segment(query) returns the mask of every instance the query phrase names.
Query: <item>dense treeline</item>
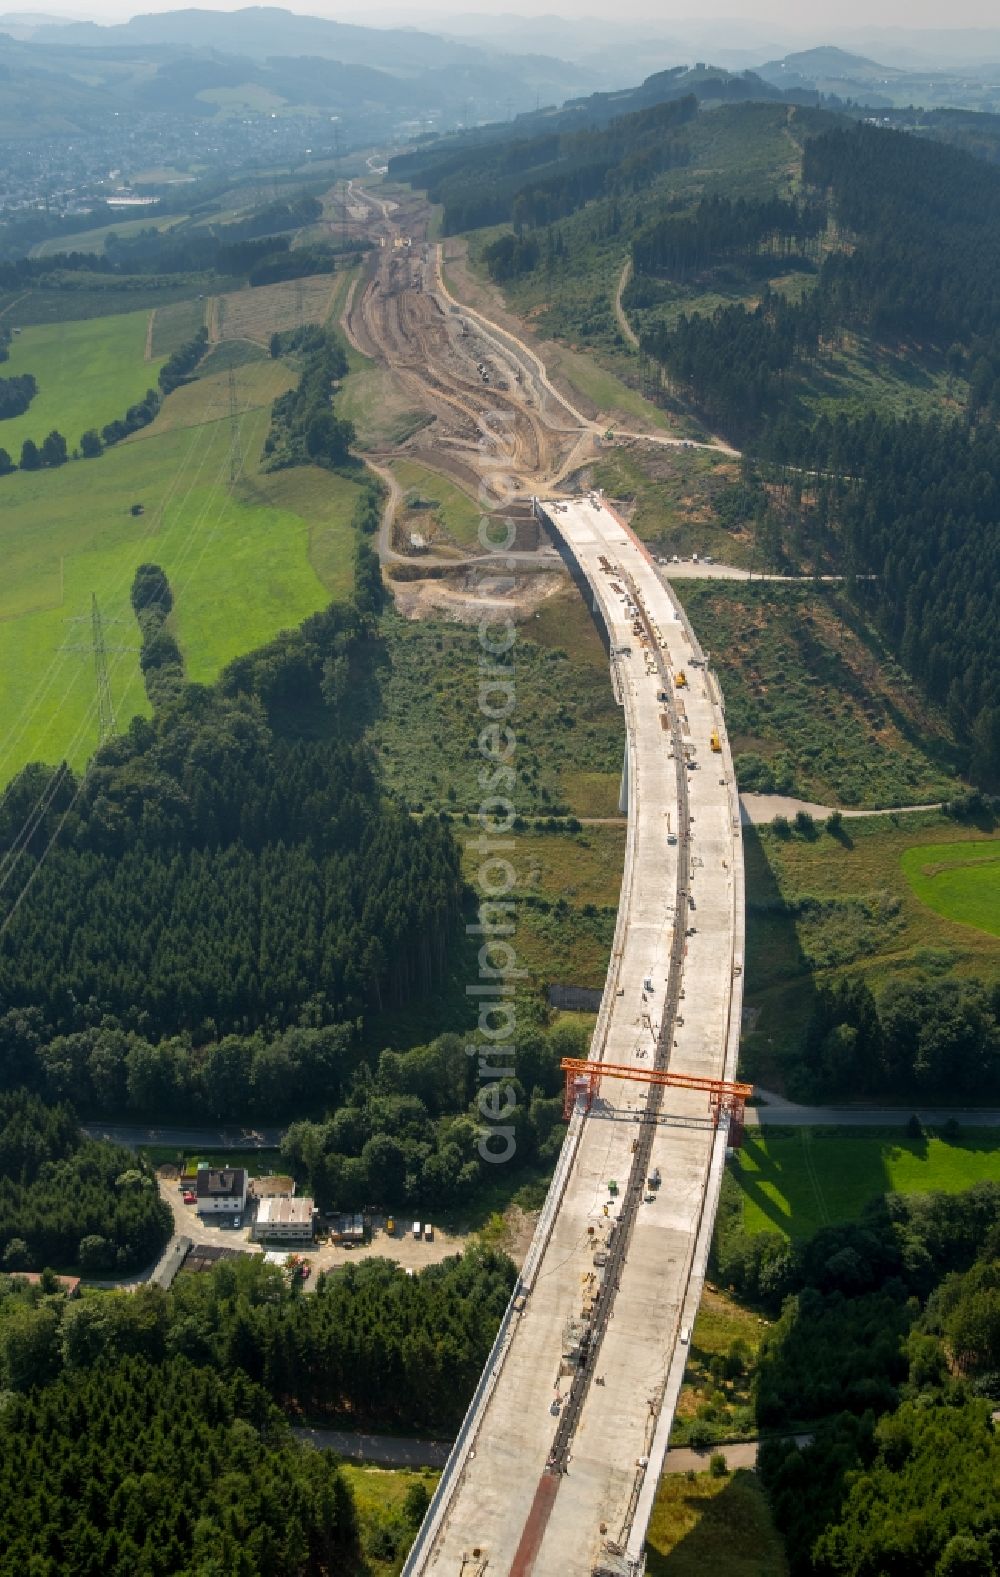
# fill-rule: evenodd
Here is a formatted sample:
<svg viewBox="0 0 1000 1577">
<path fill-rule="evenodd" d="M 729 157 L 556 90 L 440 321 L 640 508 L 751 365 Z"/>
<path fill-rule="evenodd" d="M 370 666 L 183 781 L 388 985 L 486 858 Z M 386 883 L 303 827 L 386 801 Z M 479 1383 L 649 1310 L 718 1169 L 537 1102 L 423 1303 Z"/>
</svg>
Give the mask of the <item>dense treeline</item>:
<svg viewBox="0 0 1000 1577">
<path fill-rule="evenodd" d="M 338 729 L 347 690 L 371 670 L 373 621 L 383 589 L 367 543 L 359 544 L 357 600 L 309 618 L 300 629 L 232 663 L 212 690 L 193 685 L 103 748 L 82 780 L 66 768 L 29 768 L 15 781 L 0 814 L 0 850 L 18 855 L 4 897 L 5 926 L 0 945 L 0 988 L 8 1008 L 38 1008 L 49 1032 L 67 1034 L 105 1024 L 157 1039 L 187 1032 L 203 1043 L 229 1033 L 275 1032 L 294 1025 L 353 1021 L 367 1011 L 404 1004 L 431 989 L 444 967 L 463 892 L 457 850 L 446 826 L 435 819 L 417 823 L 384 799 L 367 750 Z M 297 707 L 312 707 L 328 716 L 331 738 L 287 739 L 270 720 Z M 340 662 L 347 663 L 348 686 L 323 684 Z"/>
<path fill-rule="evenodd" d="M 172 594 L 164 570 L 155 564 L 143 563 L 137 567 L 131 592 L 131 601 L 141 636 L 140 665 L 148 697 L 154 707 L 178 696 L 185 678 L 185 666 L 182 652 L 167 623 L 173 604 Z"/>
<path fill-rule="evenodd" d="M 366 1260 L 321 1277 L 308 1296 L 261 1256 L 247 1255 L 220 1263 L 212 1272 L 179 1276 L 168 1295 L 148 1284 L 133 1294 L 85 1300 L 77 1305 L 45 1300 L 0 1276 L 0 1384 L 19 1393 L 124 1354 L 158 1365 L 184 1359 L 215 1374 L 262 1383 L 276 1400 L 310 1413 L 349 1413 L 361 1420 L 429 1429 L 455 1429 L 463 1416 L 513 1288 L 515 1268 L 504 1255 L 474 1249 L 411 1276 L 386 1259 Z"/>
<path fill-rule="evenodd" d="M 165 395 L 189 380 L 191 375 L 204 355 L 208 345 L 208 330 L 203 325 L 192 338 L 173 352 L 160 370 L 158 377 L 159 386 Z"/>
<path fill-rule="evenodd" d="M 816 287 L 795 304 L 764 301 L 753 310 L 740 305 L 681 319 L 674 330 L 658 324 L 647 331 L 643 346 L 712 417 L 740 436 L 756 436 L 790 396 L 785 386 L 795 363 L 813 360 L 847 328 L 895 344 L 914 342 L 948 352 L 954 371 L 966 373 L 976 389 L 972 412 L 1000 413 L 1000 172 L 964 152 L 898 133 L 861 125 L 828 131 L 806 142 L 802 178 L 817 199 L 805 211 L 817 216 L 828 207 L 843 241 L 825 257 Z M 740 246 L 746 226 L 734 203 L 731 213 L 716 209 L 712 238 L 717 251 Z M 652 230 L 673 239 L 673 261 L 685 267 L 696 238 L 683 232 L 684 220 L 666 220 Z M 668 268 L 668 252 L 648 251 L 637 239 L 637 264 Z"/>
<path fill-rule="evenodd" d="M 965 153 L 898 133 L 863 125 L 831 131 L 806 143 L 803 158 L 803 180 L 816 190 L 829 192 L 838 224 L 862 243 L 850 249 L 833 253 L 824 266 L 822 284 L 841 320 L 881 336 L 924 335 L 944 346 L 959 340 L 963 345 L 1000 327 L 1000 173 Z"/>
<path fill-rule="evenodd" d="M 71 1371 L 39 1391 L 14 1397 L 0 1415 L 0 1571 L 10 1577 L 71 1572 L 81 1577 L 178 1577 L 182 1573 L 237 1572 L 244 1577 L 316 1577 L 342 1569 L 355 1541 L 356 1525 L 350 1492 L 333 1457 L 300 1448 L 266 1393 L 239 1375 L 227 1379 L 176 1356 L 158 1365 L 138 1356 Z"/>
<path fill-rule="evenodd" d="M 516 228 L 542 226 L 572 213 L 595 197 L 642 190 L 664 171 L 687 163 L 691 153 L 683 128 L 697 114 L 697 100 L 690 96 L 624 116 L 599 129 L 561 132 L 495 145 L 431 148 L 401 155 L 389 161 L 393 177 L 428 189 L 431 198 L 444 204 L 443 228 L 446 234 L 510 220 Z"/>
<path fill-rule="evenodd" d="M 902 421 L 871 415 L 860 421 L 822 419 L 809 429 L 788 418 L 776 424 L 772 447 L 801 464 L 828 473 L 820 488 L 820 506 L 838 532 L 848 569 L 876 578 L 857 582 L 855 590 L 910 670 L 931 696 L 945 704 L 954 727 L 971 745 L 969 771 L 974 780 L 988 787 L 1000 782 L 1000 631 L 997 626 L 994 589 L 1000 579 L 1000 432 L 991 426 L 913 418 Z"/>
<path fill-rule="evenodd" d="M 255 209 L 247 218 L 228 222 L 216 227 L 218 233 L 230 240 L 251 240 L 287 231 L 293 231 L 303 226 L 311 224 L 323 216 L 323 202 L 315 195 L 301 194 L 283 201 L 276 201 Z"/>
<path fill-rule="evenodd" d="M 762 250 L 787 262 L 793 253 L 807 253 L 826 226 L 826 210 L 819 204 L 802 204 L 775 197 L 759 202 L 715 196 L 701 199 L 692 215 L 677 216 L 667 215 L 642 228 L 632 241 L 632 260 L 636 274 L 665 272 L 680 280 L 725 257 L 755 258 Z"/>
<path fill-rule="evenodd" d="M 968 1270 L 1000 1220 L 1000 1184 L 982 1183 L 960 1195 L 887 1196 L 871 1205 L 858 1222 L 824 1228 L 806 1241 L 793 1243 L 774 1233 L 747 1234 L 741 1227 L 742 1198 L 735 1182 L 728 1174 L 724 1181 L 714 1253 L 714 1269 L 719 1279 L 742 1297 L 777 1313 L 785 1298 L 811 1287 L 824 1295 L 863 1296 L 898 1284 L 904 1295 L 926 1300 L 943 1275 Z"/>
<path fill-rule="evenodd" d="M 272 407 L 271 427 L 264 445 L 265 469 L 274 470 L 310 462 L 330 466 L 344 464 L 355 436 L 353 425 L 335 415 L 332 402 L 335 386 L 348 370 L 346 354 L 334 335 L 322 328 L 309 326 L 271 337 L 271 356 L 298 352 L 303 361 L 297 387 L 276 399 Z"/>
<path fill-rule="evenodd" d="M 18 416 L 26 412 L 37 392 L 37 382 L 32 374 L 23 374 L 10 378 L 0 378 L 0 420 Z"/>
<path fill-rule="evenodd" d="M 224 1035 L 218 1040 L 181 1034 L 155 1040 L 118 1026 L 110 1016 L 97 1025 L 64 1035 L 54 1033 L 40 1012 L 12 1010 L 0 1018 L 0 1074 L 39 1091 L 49 1100 L 68 1100 L 88 1113 L 118 1113 L 139 1118 L 179 1121 L 192 1118 L 219 1121 L 239 1115 L 265 1121 L 282 1119 L 310 1105 L 335 1103 L 344 1098 L 360 1056 L 353 1024 L 293 1027 L 279 1034 Z"/>
<path fill-rule="evenodd" d="M 821 986 L 806 1035 L 802 1074 L 803 1092 L 815 1098 L 884 1094 L 898 1096 L 989 1099 L 1000 1094 L 1000 986 L 955 979 L 920 982 L 889 980 L 876 998 L 864 979 L 849 977 L 835 986 Z"/>
<path fill-rule="evenodd" d="M 773 460 L 819 476 L 817 510 L 851 571 L 866 577 L 856 588 L 905 664 L 933 697 L 946 705 L 953 725 L 970 749 L 970 772 L 976 781 L 990 787 L 1000 780 L 1000 643 L 991 590 L 1000 576 L 1000 435 L 1000 172 L 956 150 L 865 125 L 818 135 L 805 146 L 804 179 L 825 197 L 847 243 L 826 258 L 816 288 L 796 303 L 766 291 L 756 309 L 734 306 L 648 329 L 643 345 L 716 424 L 748 439 Z M 969 384 L 966 421 L 886 416 L 808 420 L 797 402 L 795 371 L 822 356 L 846 328 L 898 344 L 935 345 Z"/>
<path fill-rule="evenodd" d="M 481 1153 L 482 1113 L 477 1100 L 478 1066 L 466 1053 L 466 1039 L 449 1033 L 403 1054 L 384 1050 L 373 1073 L 357 1076 L 346 1099 L 325 1120 L 296 1122 L 283 1135 L 282 1149 L 288 1165 L 306 1177 L 310 1191 L 324 1208 L 356 1211 L 373 1204 L 392 1212 L 404 1207 L 448 1209 L 470 1198 L 494 1169 Z M 513 1077 L 503 1079 L 504 1102 L 513 1101 L 508 1120 L 518 1166 L 554 1166 L 563 1140 L 560 1058 L 586 1055 L 586 1041 L 578 1031 L 562 1028 L 547 1036 L 527 1027 L 520 1032 Z"/>
<path fill-rule="evenodd" d="M 69 1107 L 47 1107 L 39 1098 L 24 1091 L 0 1092 L 0 1270 L 41 1270 L 46 1266 L 80 1266 L 91 1271 L 130 1270 L 152 1263 L 167 1240 L 173 1225 L 169 1208 L 160 1200 L 152 1173 L 124 1148 L 85 1139 Z"/>
<path fill-rule="evenodd" d="M 775 1431 L 808 1424 L 815 1442 L 801 1447 L 784 1438 L 762 1446 L 760 1470 L 786 1543 L 793 1577 L 864 1577 L 893 1572 L 935 1577 L 994 1573 L 1000 1541 L 1000 1518 L 996 1490 L 1000 1468 L 1000 1440 L 989 1416 L 1000 1397 L 1000 1187 L 983 1184 L 960 1196 L 887 1197 L 855 1226 L 823 1230 L 797 1249 L 772 1238 L 757 1263 L 770 1266 L 771 1281 L 755 1290 L 772 1306 L 786 1293 L 780 1318 L 764 1338 L 754 1390 L 758 1424 Z"/>
</svg>

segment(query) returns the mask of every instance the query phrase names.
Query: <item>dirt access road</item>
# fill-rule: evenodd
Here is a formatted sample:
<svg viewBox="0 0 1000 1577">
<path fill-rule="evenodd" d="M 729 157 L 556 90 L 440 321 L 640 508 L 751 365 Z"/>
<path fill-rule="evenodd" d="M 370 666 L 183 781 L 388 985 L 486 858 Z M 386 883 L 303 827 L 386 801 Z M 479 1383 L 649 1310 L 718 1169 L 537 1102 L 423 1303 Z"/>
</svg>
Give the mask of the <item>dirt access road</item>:
<svg viewBox="0 0 1000 1577">
<path fill-rule="evenodd" d="M 478 500 L 485 513 L 565 491 L 568 479 L 599 454 L 606 424 L 588 417 L 554 384 L 539 353 L 523 338 L 508 316 L 502 324 L 467 302 L 457 300 L 443 277 L 443 248 L 427 238 L 428 206 L 417 194 L 408 194 L 395 204 L 352 182 L 351 201 L 369 207 L 368 235 L 375 243 L 363 280 L 349 293 L 340 322 L 355 350 L 391 371 L 409 401 L 433 417 L 433 427 L 423 429 L 418 440 L 381 453 L 381 460 L 395 454 L 416 456 L 468 487 L 474 477 Z M 374 467 L 390 487 L 379 543 L 382 560 L 399 560 L 392 538 L 393 522 L 401 502 L 400 493 L 376 458 Z M 622 432 L 620 436 L 675 447 L 692 447 L 692 441 L 660 434 Z M 538 563 L 538 553 L 503 554 L 504 568 L 517 571 Z M 421 555 L 421 565 L 455 568 L 454 561 Z M 736 453 L 720 442 L 701 446 Z"/>
</svg>

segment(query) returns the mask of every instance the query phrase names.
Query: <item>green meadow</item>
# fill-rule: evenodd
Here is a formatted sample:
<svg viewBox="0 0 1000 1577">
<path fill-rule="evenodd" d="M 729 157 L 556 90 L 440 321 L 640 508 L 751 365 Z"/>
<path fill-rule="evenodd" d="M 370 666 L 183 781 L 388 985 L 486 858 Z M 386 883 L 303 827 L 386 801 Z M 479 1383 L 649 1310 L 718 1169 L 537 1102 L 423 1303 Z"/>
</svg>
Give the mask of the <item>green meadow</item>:
<svg viewBox="0 0 1000 1577">
<path fill-rule="evenodd" d="M 934 912 L 948 919 L 1000 936 L 1000 841 L 995 839 L 955 844 L 924 845 L 905 851 L 901 861 L 903 872 L 910 887 L 917 898 Z"/>
<path fill-rule="evenodd" d="M 128 407 L 140 401 L 149 387 L 155 387 L 162 360 L 145 361 L 149 312 L 143 311 L 80 321 L 58 322 L 27 327 L 11 340 L 9 359 L 0 366 L 0 376 L 34 375 L 39 391 L 24 415 L 0 421 L 0 443 L 17 463 L 23 442 L 30 438 L 39 444 L 53 428 L 62 433 L 71 451 L 78 445 L 82 433 L 91 428 L 98 429 L 124 415 Z"/>
<path fill-rule="evenodd" d="M 743 1221 L 747 1232 L 776 1231 L 790 1238 L 806 1238 L 821 1227 L 857 1218 L 870 1201 L 886 1193 L 960 1192 L 981 1181 L 1000 1181 L 1000 1130 L 983 1128 L 967 1129 L 954 1139 L 928 1133 L 914 1139 L 901 1126 L 896 1129 L 809 1128 L 778 1130 L 748 1130 L 734 1163 L 734 1175 L 743 1195 Z"/>
<path fill-rule="evenodd" d="M 174 593 L 173 628 L 184 654 L 190 680 L 208 682 L 237 655 L 259 646 L 351 588 L 355 483 L 312 466 L 263 476 L 258 461 L 281 368 L 257 363 L 237 371 L 245 471 L 234 487 L 229 484 L 230 435 L 225 375 L 187 385 L 169 397 L 154 424 L 95 460 L 70 462 L 58 470 L 15 474 L 0 481 L 0 563 L 0 783 L 32 760 L 83 765 L 97 742 L 96 695 L 90 637 L 91 597 L 96 594 L 105 626 L 111 687 L 119 726 L 148 709 L 138 666 L 137 631 L 128 598 L 135 567 L 147 559 L 161 564 Z"/>
</svg>

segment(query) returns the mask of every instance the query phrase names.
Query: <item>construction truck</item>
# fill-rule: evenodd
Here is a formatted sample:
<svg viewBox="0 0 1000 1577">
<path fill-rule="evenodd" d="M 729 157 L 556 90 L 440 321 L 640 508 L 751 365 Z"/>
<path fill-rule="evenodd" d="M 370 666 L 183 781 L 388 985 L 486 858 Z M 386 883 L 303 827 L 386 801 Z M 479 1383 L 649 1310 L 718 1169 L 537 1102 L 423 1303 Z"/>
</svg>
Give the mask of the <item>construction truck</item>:
<svg viewBox="0 0 1000 1577">
<path fill-rule="evenodd" d="M 687 680 L 685 670 L 678 670 L 675 677 L 675 683 L 677 688 L 683 688 L 687 686 Z"/>
<path fill-rule="evenodd" d="M 710 742 L 711 750 L 716 753 L 721 753 L 721 744 L 719 734 L 717 730 L 712 730 L 710 737 Z"/>
</svg>

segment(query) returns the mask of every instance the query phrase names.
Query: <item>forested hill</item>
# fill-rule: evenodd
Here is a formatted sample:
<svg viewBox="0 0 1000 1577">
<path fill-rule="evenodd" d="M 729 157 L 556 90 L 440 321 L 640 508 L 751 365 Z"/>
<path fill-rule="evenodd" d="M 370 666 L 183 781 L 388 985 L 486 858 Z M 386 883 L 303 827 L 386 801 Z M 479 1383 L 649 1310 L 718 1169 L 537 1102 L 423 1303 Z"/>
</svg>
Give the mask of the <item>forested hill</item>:
<svg viewBox="0 0 1000 1577">
<path fill-rule="evenodd" d="M 232 664 L 215 686 L 152 686 L 156 710 L 103 747 L 82 780 L 65 767 L 26 769 L 7 796 L 0 817 L 3 884 L 0 914 L 0 1002 L 22 1027 L 0 1035 L 0 1060 L 8 1059 L 7 1077 L 18 1078 L 19 1050 L 49 1036 L 103 1026 L 156 1042 L 177 1036 L 162 1053 L 169 1064 L 227 1033 L 271 1036 L 291 1026 L 308 1045 L 259 1046 L 278 1108 L 305 1083 L 327 1091 L 342 1040 L 321 1031 L 425 997 L 443 973 L 463 894 L 458 851 L 447 826 L 433 817 L 418 823 L 386 797 L 347 701 L 355 693 L 375 694 L 379 644 L 374 616 L 382 591 L 375 555 L 361 544 L 355 600 L 309 618 L 299 630 Z M 122 1099 L 126 1033 L 105 1089 L 105 1106 Z M 306 738 L 285 731 L 302 716 L 309 722 Z M 148 1097 L 154 1106 L 157 1078 L 155 1057 Z"/>
<path fill-rule="evenodd" d="M 645 188 L 663 171 L 688 161 L 688 145 L 680 130 L 697 112 L 697 99 L 692 94 L 612 121 L 606 128 L 547 133 L 527 140 L 479 146 L 445 144 L 391 160 L 390 175 L 428 190 L 433 200 L 443 203 L 446 234 L 512 219 L 515 225 L 540 226 L 574 212 L 591 199 L 619 190 L 631 192 Z"/>
<path fill-rule="evenodd" d="M 828 227 L 816 285 L 794 303 L 777 291 L 766 291 L 756 307 L 742 304 L 647 325 L 643 345 L 712 420 L 745 440 L 796 414 L 802 376 L 814 365 L 824 365 L 844 332 L 855 332 L 918 357 L 930 348 L 947 355 L 954 374 L 966 374 L 971 384 L 971 413 L 1000 414 L 1000 274 L 1000 171 L 959 150 L 863 125 L 829 130 L 805 143 L 802 168 L 803 202 L 824 211 Z M 684 267 L 714 267 L 746 256 L 746 223 L 735 211 L 715 237 L 711 260 L 698 252 L 698 234 L 683 217 L 655 219 L 633 242 L 636 305 L 652 299 L 645 281 L 668 280 Z M 773 244 L 774 226 L 763 224 L 752 251 L 762 258 Z"/>
<path fill-rule="evenodd" d="M 825 474 L 821 512 L 832 522 L 844 564 L 876 577 L 864 592 L 910 670 L 943 702 L 970 745 L 970 772 L 991 787 L 1000 779 L 1000 649 L 993 592 L 1000 575 L 1000 501 L 995 487 L 1000 451 L 1000 171 L 957 149 L 862 125 L 833 129 L 805 143 L 802 172 L 804 195 L 783 220 L 762 214 L 759 239 L 748 238 L 747 216 L 737 207 L 709 216 L 700 204 L 693 219 L 664 218 L 634 240 L 635 296 L 641 301 L 684 269 L 699 269 L 704 283 L 723 262 L 773 252 L 776 236 L 807 233 L 809 215 L 825 210 L 824 257 L 812 288 L 795 301 L 765 287 L 757 306 L 741 304 L 650 321 L 642 337 L 644 351 L 662 366 L 671 385 L 723 430 L 772 460 Z M 940 357 L 967 392 L 935 417 L 900 419 L 879 407 L 877 388 L 866 416 L 817 416 L 809 401 L 810 380 L 824 375 L 846 336 L 893 352 L 917 374 L 931 355 Z"/>
</svg>

